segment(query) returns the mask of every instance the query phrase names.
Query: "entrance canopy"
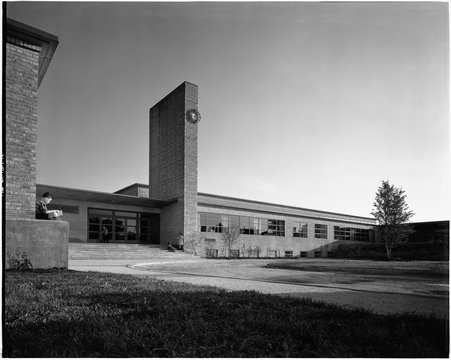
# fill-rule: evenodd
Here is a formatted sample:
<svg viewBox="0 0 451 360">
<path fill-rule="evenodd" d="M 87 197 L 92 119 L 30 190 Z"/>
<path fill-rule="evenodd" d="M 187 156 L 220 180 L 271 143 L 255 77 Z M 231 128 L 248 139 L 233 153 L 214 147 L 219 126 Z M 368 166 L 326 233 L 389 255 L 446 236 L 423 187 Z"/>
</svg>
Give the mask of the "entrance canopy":
<svg viewBox="0 0 451 360">
<path fill-rule="evenodd" d="M 54 201 L 63 200 L 63 199 L 70 200 L 84 201 L 89 202 L 108 203 L 120 205 L 127 205 L 156 208 L 162 208 L 170 204 L 177 202 L 177 199 L 166 201 L 128 195 L 110 193 L 62 187 L 49 185 L 38 184 L 36 185 L 37 193 L 37 198 L 45 192 L 51 192 Z"/>
</svg>

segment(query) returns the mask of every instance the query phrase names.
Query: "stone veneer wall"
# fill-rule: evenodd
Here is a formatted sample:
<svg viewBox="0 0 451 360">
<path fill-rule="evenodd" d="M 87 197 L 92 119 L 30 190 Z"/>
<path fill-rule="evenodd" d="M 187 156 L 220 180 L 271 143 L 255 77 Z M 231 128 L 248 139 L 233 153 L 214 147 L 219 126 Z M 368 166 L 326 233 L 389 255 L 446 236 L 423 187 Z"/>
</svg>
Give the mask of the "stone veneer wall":
<svg viewBox="0 0 451 360">
<path fill-rule="evenodd" d="M 185 234 L 185 250 L 192 252 L 192 244 L 197 237 L 196 221 L 197 213 L 197 171 L 198 125 L 189 123 L 185 119 L 185 112 L 189 109 L 197 109 L 198 95 L 198 89 L 196 85 L 185 82 L 150 109 L 149 116 L 150 125 L 149 188 L 149 197 L 153 199 L 170 200 L 177 198 L 177 202 L 161 209 L 161 235 L 160 242 L 162 247 L 166 247 L 168 242 L 175 242 L 179 233 Z"/>
<path fill-rule="evenodd" d="M 37 123 L 37 108 L 39 57 L 40 47 L 21 42 L 16 44 L 13 39 L 7 38 L 5 59 L 6 63 L 5 76 L 5 150 L 6 154 L 5 163 L 6 182 L 5 191 L 5 214 L 7 219 L 34 219 L 35 215 L 36 171 Z"/>
</svg>

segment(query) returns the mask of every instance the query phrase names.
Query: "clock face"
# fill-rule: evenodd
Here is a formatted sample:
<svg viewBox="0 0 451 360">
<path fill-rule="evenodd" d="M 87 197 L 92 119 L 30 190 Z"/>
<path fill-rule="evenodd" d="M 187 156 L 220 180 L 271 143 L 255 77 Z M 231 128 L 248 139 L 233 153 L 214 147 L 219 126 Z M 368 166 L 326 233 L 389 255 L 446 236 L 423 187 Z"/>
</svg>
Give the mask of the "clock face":
<svg viewBox="0 0 451 360">
<path fill-rule="evenodd" d="M 199 122 L 201 117 L 199 112 L 195 109 L 190 109 L 186 111 L 185 115 L 185 119 L 189 122 L 194 124 Z"/>
</svg>

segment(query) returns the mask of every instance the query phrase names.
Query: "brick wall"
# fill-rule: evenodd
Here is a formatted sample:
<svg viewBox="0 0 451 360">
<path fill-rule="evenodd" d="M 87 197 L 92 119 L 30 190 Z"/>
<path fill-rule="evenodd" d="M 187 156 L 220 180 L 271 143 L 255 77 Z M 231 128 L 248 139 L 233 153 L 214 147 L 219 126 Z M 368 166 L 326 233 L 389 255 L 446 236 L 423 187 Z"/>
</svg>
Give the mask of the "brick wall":
<svg viewBox="0 0 451 360">
<path fill-rule="evenodd" d="M 37 123 L 38 66 L 40 47 L 30 45 L 25 46 L 8 42 L 6 46 L 5 96 L 6 106 L 6 116 L 5 149 L 6 153 L 5 164 L 6 183 L 5 190 L 5 211 L 7 219 L 35 219 L 36 167 Z"/>
<path fill-rule="evenodd" d="M 137 196 L 140 197 L 149 197 L 149 189 L 147 186 L 146 188 L 142 187 L 138 187 L 137 192 Z"/>
<path fill-rule="evenodd" d="M 196 246 L 198 237 L 197 230 L 197 196 L 198 174 L 198 124 L 194 124 L 190 123 L 185 120 L 184 152 L 185 157 L 184 170 L 184 239 L 187 249 L 186 251 L 196 253 L 198 248 Z M 197 109 L 198 101 L 198 90 L 197 86 L 189 83 L 185 83 L 185 111 L 189 109 Z"/>
<path fill-rule="evenodd" d="M 150 109 L 149 118 L 150 123 L 149 166 L 150 171 L 149 178 L 149 197 L 153 199 L 170 200 L 176 198 L 178 202 L 163 209 L 161 216 L 161 243 L 164 247 L 168 242 L 176 240 L 179 233 L 183 233 L 185 237 L 185 242 L 193 241 L 197 234 L 196 227 L 197 205 L 197 141 L 198 135 L 197 124 L 191 124 L 185 120 L 185 112 L 192 108 L 197 109 L 198 90 L 196 85 L 185 82 Z"/>
<path fill-rule="evenodd" d="M 148 198 L 149 196 L 149 187 L 146 185 L 137 184 L 133 184 L 133 185 L 115 192 L 117 194 L 129 195 L 133 196 L 144 197 Z"/>
<path fill-rule="evenodd" d="M 333 220 L 322 217 L 313 217 L 313 210 L 306 211 L 310 216 L 302 216 L 302 213 L 296 214 L 297 213 L 286 214 L 274 212 L 274 207 L 270 206 L 265 207 L 262 205 L 255 206 L 261 210 L 255 210 L 251 203 L 248 210 L 244 209 L 239 210 L 223 207 L 219 208 L 199 205 L 198 212 L 207 212 L 221 214 L 245 216 L 278 220 L 285 220 L 285 236 L 272 236 L 250 235 L 241 234 L 233 248 L 239 250 L 242 256 L 246 256 L 246 249 L 252 249 L 259 248 L 261 252 L 259 256 L 267 256 L 268 250 L 275 250 L 279 252 L 280 256 L 284 256 L 285 251 L 293 251 L 293 256 L 299 256 L 301 251 L 308 252 L 308 256 L 314 256 L 314 251 L 319 251 L 323 257 L 330 251 L 335 251 L 341 241 L 334 240 L 334 226 L 359 228 L 362 229 L 373 229 L 374 227 L 369 220 L 367 224 L 352 223 L 346 222 L 356 220 L 351 216 L 347 217 L 343 216 L 341 220 Z M 223 249 L 222 235 L 220 233 L 204 232 L 199 232 L 198 253 L 203 254 L 206 248 L 217 249 L 219 257 L 228 255 Z M 293 237 L 293 227 L 297 226 L 296 221 L 307 222 L 307 238 Z M 327 239 L 319 239 L 315 238 L 315 224 L 327 225 Z M 207 197 L 202 195 L 203 201 L 207 201 Z M 230 201 L 229 205 L 235 203 L 235 201 Z M 224 206 L 227 200 L 222 200 Z M 358 244 L 363 242 L 353 242 Z M 243 206 L 244 202 L 240 204 Z M 345 243 L 352 243 L 348 241 Z"/>
</svg>

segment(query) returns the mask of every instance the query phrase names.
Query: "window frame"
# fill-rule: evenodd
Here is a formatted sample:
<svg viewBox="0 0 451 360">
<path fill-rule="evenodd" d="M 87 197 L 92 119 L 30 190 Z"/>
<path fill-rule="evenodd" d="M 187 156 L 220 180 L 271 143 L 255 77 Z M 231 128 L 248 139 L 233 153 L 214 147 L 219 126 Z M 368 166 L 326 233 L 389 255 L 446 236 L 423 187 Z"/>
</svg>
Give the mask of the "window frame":
<svg viewBox="0 0 451 360">
<path fill-rule="evenodd" d="M 326 224 L 314 224 L 314 238 L 317 239 L 328 239 L 328 225 Z"/>
<path fill-rule="evenodd" d="M 247 235 L 274 236 L 285 237 L 286 229 L 285 231 L 286 222 L 285 220 L 260 218 L 256 217 L 240 215 L 232 215 L 220 213 L 214 213 L 199 211 L 197 215 L 197 230 L 201 233 L 222 233 L 224 229 L 230 226 L 237 225 L 240 230 L 240 234 Z"/>
<path fill-rule="evenodd" d="M 293 237 L 304 238 L 308 238 L 308 223 L 303 221 L 299 221 L 293 221 L 293 225 L 296 225 L 298 226 L 294 227 L 296 226 L 293 226 Z M 296 227 L 300 229 L 296 232 L 295 232 Z"/>
</svg>

